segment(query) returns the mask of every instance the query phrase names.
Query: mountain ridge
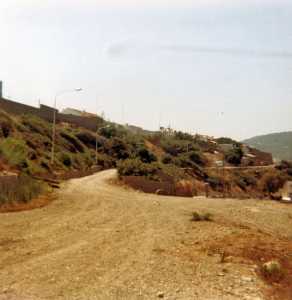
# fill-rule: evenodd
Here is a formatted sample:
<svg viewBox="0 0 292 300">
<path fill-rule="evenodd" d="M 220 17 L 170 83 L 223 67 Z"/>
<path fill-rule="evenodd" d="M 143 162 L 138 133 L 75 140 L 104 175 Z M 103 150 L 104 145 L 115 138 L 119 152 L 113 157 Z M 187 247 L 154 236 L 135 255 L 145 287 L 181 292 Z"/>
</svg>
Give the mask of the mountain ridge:
<svg viewBox="0 0 292 300">
<path fill-rule="evenodd" d="M 243 140 L 242 142 L 252 147 L 254 147 L 262 151 L 265 151 L 271 153 L 276 161 L 281 160 L 292 160 L 292 131 L 282 131 L 284 132 L 279 132 L 262 135 L 255 136 L 251 138 Z"/>
</svg>

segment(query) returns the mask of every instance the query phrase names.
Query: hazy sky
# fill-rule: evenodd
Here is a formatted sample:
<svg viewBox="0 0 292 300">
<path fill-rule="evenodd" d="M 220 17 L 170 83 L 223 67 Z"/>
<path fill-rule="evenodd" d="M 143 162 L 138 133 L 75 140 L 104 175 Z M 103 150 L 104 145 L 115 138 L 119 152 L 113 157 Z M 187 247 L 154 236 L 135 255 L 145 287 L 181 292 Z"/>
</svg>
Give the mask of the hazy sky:
<svg viewBox="0 0 292 300">
<path fill-rule="evenodd" d="M 2 0 L 0 4 L 0 80 L 4 80 L 4 96 L 32 105 L 38 105 L 38 98 L 43 104 L 52 105 L 55 94 L 60 91 L 80 87 L 85 88 L 83 93 L 62 95 L 58 99 L 58 108 L 72 107 L 93 112 L 105 111 L 105 116 L 114 121 L 131 123 L 150 129 L 157 129 L 159 124 L 183 130 L 218 136 L 229 136 L 239 139 L 263 133 L 292 130 L 292 0 L 146 0 L 47 0 Z"/>
</svg>

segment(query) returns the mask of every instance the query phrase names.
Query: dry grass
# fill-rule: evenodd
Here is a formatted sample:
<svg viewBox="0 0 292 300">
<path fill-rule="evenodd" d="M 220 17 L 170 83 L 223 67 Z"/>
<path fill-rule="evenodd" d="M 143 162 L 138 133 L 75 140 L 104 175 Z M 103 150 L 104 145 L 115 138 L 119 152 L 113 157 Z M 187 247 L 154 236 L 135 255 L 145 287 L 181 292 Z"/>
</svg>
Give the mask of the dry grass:
<svg viewBox="0 0 292 300">
<path fill-rule="evenodd" d="M 22 202 L 14 202 L 6 203 L 0 206 L 0 213 L 18 212 L 23 211 L 41 208 L 46 206 L 51 203 L 54 199 L 55 198 L 51 195 L 42 195 L 26 203 Z"/>
</svg>

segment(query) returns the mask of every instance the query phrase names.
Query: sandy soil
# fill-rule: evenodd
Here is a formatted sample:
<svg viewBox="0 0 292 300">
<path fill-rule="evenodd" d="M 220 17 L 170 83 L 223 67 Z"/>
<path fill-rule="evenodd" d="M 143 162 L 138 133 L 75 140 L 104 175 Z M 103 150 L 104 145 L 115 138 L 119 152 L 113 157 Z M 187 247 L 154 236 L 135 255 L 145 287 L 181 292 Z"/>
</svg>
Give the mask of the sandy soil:
<svg viewBox="0 0 292 300">
<path fill-rule="evenodd" d="M 257 264 L 258 260 L 253 260 L 253 248 L 259 251 L 258 244 L 266 242 L 262 247 L 262 251 L 281 245 L 277 241 L 284 242 L 283 247 L 289 247 L 292 236 L 292 206 L 269 201 L 165 197 L 141 193 L 110 184 L 108 180 L 115 176 L 115 170 L 110 170 L 88 177 L 67 181 L 57 193 L 57 199 L 46 207 L 30 211 L 0 215 L 0 300 L 71 299 L 208 299 L 212 300 L 221 299 L 278 299 L 274 291 L 259 275 Z M 190 222 L 192 211 L 212 213 L 215 219 L 211 222 Z M 262 260 L 269 258 L 263 254 L 257 259 Z M 224 263 L 220 262 L 224 251 Z"/>
</svg>

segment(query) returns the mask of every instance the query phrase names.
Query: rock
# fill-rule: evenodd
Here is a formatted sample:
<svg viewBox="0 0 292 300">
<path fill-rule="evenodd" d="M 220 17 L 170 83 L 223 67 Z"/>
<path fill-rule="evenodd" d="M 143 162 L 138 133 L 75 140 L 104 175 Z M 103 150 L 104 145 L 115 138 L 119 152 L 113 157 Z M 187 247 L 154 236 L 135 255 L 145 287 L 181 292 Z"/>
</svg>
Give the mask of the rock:
<svg viewBox="0 0 292 300">
<path fill-rule="evenodd" d="M 241 278 L 242 281 L 247 282 L 252 282 L 253 280 L 253 278 L 244 276 Z"/>
<path fill-rule="evenodd" d="M 281 264 L 277 261 L 270 261 L 265 263 L 264 263 L 262 267 L 263 269 L 264 274 L 269 276 L 278 275 L 282 273 L 282 268 Z"/>
<path fill-rule="evenodd" d="M 164 293 L 162 292 L 158 292 L 157 297 L 160 298 L 164 298 Z"/>
</svg>

